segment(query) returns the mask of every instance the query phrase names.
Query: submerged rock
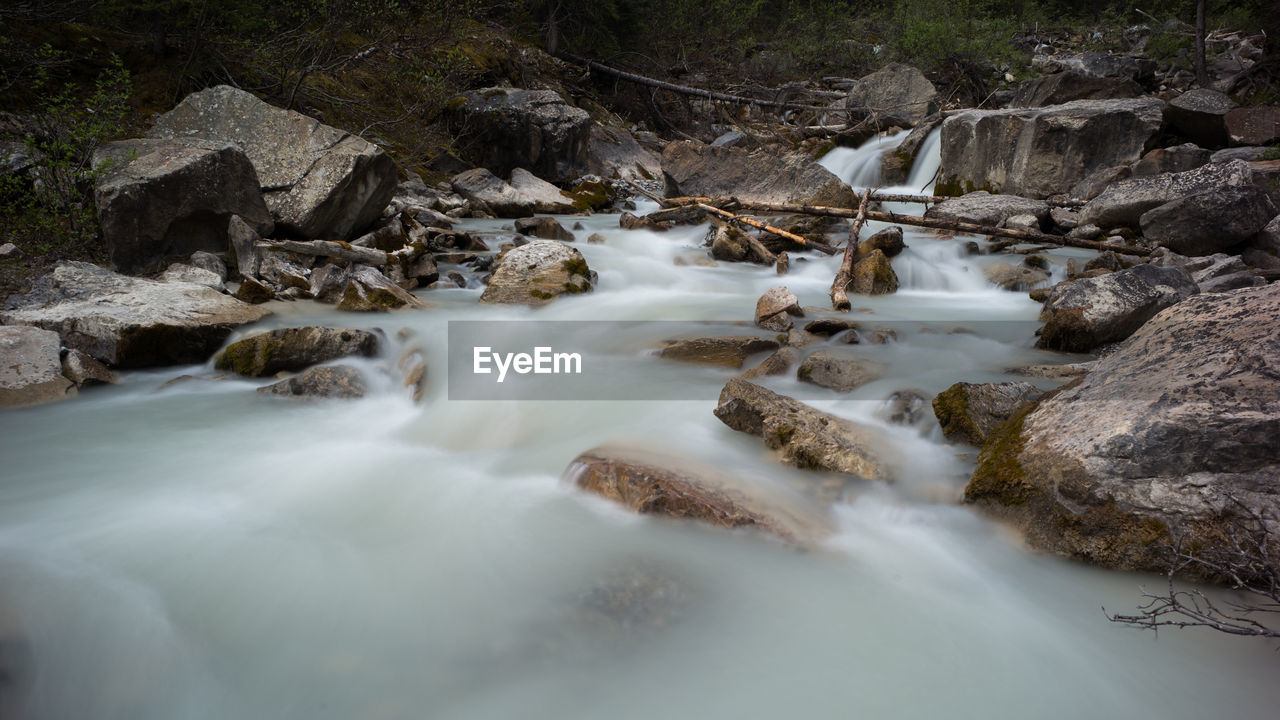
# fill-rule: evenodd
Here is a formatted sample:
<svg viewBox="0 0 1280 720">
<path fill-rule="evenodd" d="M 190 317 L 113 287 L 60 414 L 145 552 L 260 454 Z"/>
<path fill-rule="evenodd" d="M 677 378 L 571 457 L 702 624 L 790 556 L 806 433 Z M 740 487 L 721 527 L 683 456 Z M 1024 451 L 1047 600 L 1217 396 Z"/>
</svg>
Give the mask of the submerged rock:
<svg viewBox="0 0 1280 720">
<path fill-rule="evenodd" d="M 852 269 L 852 276 L 846 290 L 854 293 L 868 295 L 881 295 L 895 293 L 899 287 L 899 280 L 887 256 L 880 249 L 873 249 L 866 255 L 857 260 Z"/>
<path fill-rule="evenodd" d="M 544 217 L 532 217 L 517 219 L 514 225 L 516 232 L 529 237 L 570 242 L 575 240 L 573 233 L 565 229 L 556 218 L 542 216 Z"/>
<path fill-rule="evenodd" d="M 356 368 L 343 365 L 311 367 L 297 375 L 265 387 L 259 388 L 258 392 L 263 394 L 304 398 L 357 399 L 365 396 L 369 390 L 363 374 Z"/>
<path fill-rule="evenodd" d="M 59 355 L 61 343 L 57 333 L 33 327 L 21 326 L 0 326 L 0 409 L 42 404 L 72 397 L 77 393 L 74 384 L 63 375 Z"/>
<path fill-rule="evenodd" d="M 179 282 L 160 282 L 123 276 L 87 263 L 62 261 L 51 274 L 39 280 L 31 294 L 11 300 L 11 309 L 0 312 L 0 320 L 7 324 L 27 324 L 58 332 L 64 346 L 81 351 L 111 366 L 128 368 L 203 362 L 218 349 L 235 328 L 264 318 L 271 312 L 242 302 L 207 287 Z"/>
<path fill-rule="evenodd" d="M 568 467 L 565 474 L 577 487 L 615 502 L 638 513 L 688 519 L 723 528 L 750 527 L 765 531 L 791 543 L 811 545 L 831 534 L 834 524 L 830 516 L 817 505 L 790 491 L 748 484 L 738 477 L 717 471 L 693 459 L 628 448 L 604 446 L 580 454 Z"/>
<path fill-rule="evenodd" d="M 1087 352 L 1101 345 L 1122 340 L 1130 335 L 1161 310 L 1199 292 L 1198 288 L 1186 270 L 1180 267 L 1158 267 L 1150 265 L 1140 265 L 1101 276 L 1061 283 L 1053 288 L 1039 318 L 1045 323 L 1036 347 L 1073 352 Z"/>
<path fill-rule="evenodd" d="M 715 415 L 732 429 L 761 437 L 767 446 L 779 452 L 784 461 L 802 469 L 834 471 L 882 481 L 891 481 L 891 474 L 876 452 L 885 442 L 873 429 L 820 411 L 796 400 L 776 393 L 742 379 L 735 378 L 728 382 L 721 393 Z"/>
<path fill-rule="evenodd" d="M 373 357 L 378 353 L 381 343 L 379 334 L 359 329 L 306 326 L 274 330 L 233 342 L 214 359 L 216 369 L 227 370 L 249 377 L 266 377 L 281 372 L 294 372 L 310 366 L 350 356 Z"/>
<path fill-rule="evenodd" d="M 747 357 L 762 352 L 776 350 L 781 346 L 778 341 L 768 338 L 753 336 L 721 336 L 672 341 L 660 350 L 659 355 L 664 358 L 699 364 L 714 365 L 735 368 L 741 368 Z"/>
<path fill-rule="evenodd" d="M 556 241 L 538 240 L 509 251 L 502 257 L 479 301 L 487 303 L 542 305 L 563 294 L 579 294 L 593 291 L 597 275 L 591 271 L 581 253 L 576 249 Z"/>
<path fill-rule="evenodd" d="M 805 358 L 797 370 L 797 380 L 844 392 L 850 391 L 882 377 L 885 371 L 883 364 L 837 349 L 816 350 Z"/>
<path fill-rule="evenodd" d="M 978 384 L 958 382 L 936 396 L 932 402 L 933 411 L 947 439 L 981 446 L 996 426 L 1008 419 L 1019 406 L 1038 397 L 1041 393 L 1033 384 L 1025 382 L 1009 382 Z"/>
<path fill-rule="evenodd" d="M 1165 572 L 1169 561 L 1162 548 L 1178 536 L 1189 547 L 1216 548 L 1224 539 L 1227 528 L 1244 513 L 1256 512 L 1273 524 L 1280 515 L 1280 496 L 1274 488 L 1280 469 L 1275 440 L 1280 421 L 1280 340 L 1273 321 L 1280 313 L 1280 283 L 1261 288 L 1195 296 L 1159 313 L 1111 354 L 1099 360 L 1089 375 L 1024 407 L 991 434 L 965 492 L 966 498 L 1019 525 L 1032 545 L 1106 567 Z"/>
<path fill-rule="evenodd" d="M 804 312 L 799 305 L 798 298 L 786 286 L 778 286 L 767 291 L 758 299 L 755 311 L 755 324 L 765 329 L 784 332 L 790 329 L 793 324 L 792 317 L 803 317 Z"/>
</svg>

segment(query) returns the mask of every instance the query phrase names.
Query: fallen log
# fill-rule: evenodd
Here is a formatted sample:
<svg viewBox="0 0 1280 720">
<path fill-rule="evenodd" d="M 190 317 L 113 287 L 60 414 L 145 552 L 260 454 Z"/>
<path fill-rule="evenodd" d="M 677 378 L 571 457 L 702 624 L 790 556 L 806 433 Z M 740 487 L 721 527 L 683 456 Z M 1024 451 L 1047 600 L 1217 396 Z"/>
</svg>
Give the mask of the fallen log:
<svg viewBox="0 0 1280 720">
<path fill-rule="evenodd" d="M 753 219 L 735 215 L 720 208 L 701 202 L 693 203 L 705 212 L 716 216 L 730 222 L 739 222 L 784 238 L 805 248 L 811 248 L 828 255 L 835 255 L 835 248 L 827 244 L 811 240 L 779 228 L 774 227 Z"/>
<path fill-rule="evenodd" d="M 867 207 L 872 193 L 872 189 L 867 189 L 862 194 L 857 215 L 851 229 L 841 266 L 835 276 L 829 293 L 832 303 L 833 309 L 843 312 L 848 312 L 852 306 L 847 297 L 846 289 L 852 278 L 852 272 L 854 261 L 860 241 L 859 237 L 861 229 L 866 219 Z"/>
<path fill-rule="evenodd" d="M 883 211 L 867 210 L 866 219 L 888 223 L 1015 239 L 1021 241 L 1056 246 L 1064 246 L 1137 255 L 1149 255 L 1152 251 L 1146 248 L 1116 244 L 1108 244 L 1076 238 L 1050 235 L 1041 232 L 1008 229 L 958 221 L 938 220 Z M 787 214 L 802 214 L 832 217 L 856 218 L 858 213 L 852 209 L 779 203 L 737 202 L 739 208 L 756 212 Z"/>
<path fill-rule="evenodd" d="M 318 240 L 310 241 L 279 240 L 266 243 L 273 248 L 306 255 L 328 257 L 346 261 L 378 266 L 386 265 L 388 261 L 388 253 L 376 249 L 354 246 L 345 242 Z"/>
</svg>

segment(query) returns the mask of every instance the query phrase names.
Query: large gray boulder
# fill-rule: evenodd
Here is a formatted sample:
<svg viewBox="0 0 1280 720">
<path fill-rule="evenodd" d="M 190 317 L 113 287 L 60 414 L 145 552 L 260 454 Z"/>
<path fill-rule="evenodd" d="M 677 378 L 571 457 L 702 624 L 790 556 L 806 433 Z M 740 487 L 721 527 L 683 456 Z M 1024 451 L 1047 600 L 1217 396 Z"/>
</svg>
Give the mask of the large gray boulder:
<svg viewBox="0 0 1280 720">
<path fill-rule="evenodd" d="M 1067 70 L 1027 80 L 1018 86 L 1009 107 L 1021 108 L 1042 107 L 1062 104 L 1077 100 L 1099 100 L 1140 97 L 1143 89 L 1130 78 L 1087 75 Z"/>
<path fill-rule="evenodd" d="M 893 478 L 877 450 L 885 445 L 885 438 L 874 429 L 821 411 L 791 398 L 776 393 L 743 379 L 736 378 L 729 381 L 721 392 L 715 416 L 732 429 L 761 437 L 767 447 L 778 451 L 784 461 L 802 469 L 838 472 L 869 479 L 889 481 Z"/>
<path fill-rule="evenodd" d="M 835 527 L 830 515 L 814 502 L 792 491 L 746 482 L 739 476 L 722 472 L 695 459 L 638 448 L 604 445 L 582 453 L 566 469 L 565 476 L 577 487 L 617 503 L 637 513 L 695 520 L 715 527 L 758 529 L 792 543 L 809 546 L 829 535 Z"/>
<path fill-rule="evenodd" d="M 272 314 L 267 310 L 247 304 L 205 286 L 179 282 L 159 282 L 120 275 L 88 263 L 62 262 L 48 275 L 38 280 L 32 292 L 11 300 L 6 310 L 0 312 L 0 323 L 38 326 L 58 333 L 64 346 L 78 350 L 108 365 L 127 368 L 204 362 L 219 348 L 234 329 Z"/>
<path fill-rule="evenodd" d="M 1241 187 L 1218 187 L 1177 199 L 1148 211 L 1141 216 L 1140 223 L 1144 238 L 1177 253 L 1188 256 L 1200 256 L 1211 255 L 1240 244 L 1261 231 L 1278 212 L 1275 205 L 1263 190 L 1253 184 Z"/>
<path fill-rule="evenodd" d="M 259 190 L 259 180 L 249 159 L 237 148 L 229 143 L 189 139 L 137 139 L 108 143 L 95 152 L 92 164 L 102 172 L 95 187 L 95 207 L 110 260 L 121 272 L 141 272 L 162 267 L 168 259 L 188 256 L 198 250 L 221 252 L 228 248 L 228 224 L 232 217 L 240 217 L 259 233 L 270 233 L 274 224 Z"/>
<path fill-rule="evenodd" d="M 1280 426 L 1280 339 L 1273 320 L 1280 315 L 1280 283 L 1266 287 L 1195 296 L 1159 313 L 1111 354 L 1099 360 L 1087 376 L 1019 411 L 989 438 L 966 490 L 966 498 L 1021 527 L 1032 545 L 1106 567 L 1166 572 L 1169 558 L 1162 549 L 1179 537 L 1187 548 L 1219 549 L 1233 520 L 1252 512 L 1268 518 L 1274 543 L 1280 511 L 1280 456 L 1276 452 L 1277 430 Z"/>
<path fill-rule="evenodd" d="M 242 90 L 228 86 L 219 86 L 188 95 L 177 107 L 159 118 L 148 136 L 158 138 L 197 138 L 234 144 L 246 154 L 256 170 L 265 202 L 279 227 L 289 233 L 317 239 L 345 240 L 358 234 L 379 217 L 395 192 L 397 181 L 395 163 L 382 149 L 345 131 L 324 124 L 300 113 L 275 107 Z"/>
<path fill-rule="evenodd" d="M 1212 163 L 1184 172 L 1132 178 L 1115 183 L 1087 203 L 1082 209 L 1079 221 L 1081 225 L 1096 225 L 1102 228 L 1127 227 L 1139 228 L 1141 216 L 1148 211 L 1177 199 L 1225 186 L 1245 186 L 1253 183 L 1253 172 L 1248 162 L 1241 160 L 1234 160 L 1224 163 Z"/>
<path fill-rule="evenodd" d="M 470 201 L 487 206 L 497 217 L 512 218 L 526 217 L 535 213 L 571 213 L 576 210 L 571 199 L 554 186 L 519 168 L 512 172 L 512 183 L 507 183 L 484 167 L 468 170 L 452 178 L 452 187 L 455 192 Z"/>
<path fill-rule="evenodd" d="M 1236 103 L 1223 93 L 1209 88 L 1197 88 L 1184 93 L 1170 101 L 1165 109 L 1165 117 L 1172 128 L 1196 144 L 1208 148 L 1219 148 L 1225 146 L 1229 140 L 1226 122 L 1226 115 L 1236 107 Z"/>
<path fill-rule="evenodd" d="M 843 207 L 856 206 L 857 199 L 851 188 L 807 155 L 793 152 L 783 153 L 762 149 L 751 152 L 740 148 L 718 147 L 684 141 L 669 144 L 662 154 L 662 166 L 667 197 L 683 196 L 732 197 L 749 202 L 790 203 Z"/>
<path fill-rule="evenodd" d="M 554 240 L 537 240 L 506 252 L 500 261 L 480 299 L 483 303 L 542 305 L 561 295 L 592 292 L 597 275 L 590 270 L 583 256 L 577 249 Z"/>
<path fill-rule="evenodd" d="M 980 190 L 957 197 L 949 198 L 925 210 L 925 218 L 966 222 L 995 227 L 1000 227 L 1008 218 L 1022 215 L 1032 215 L 1042 222 L 1048 219 L 1051 209 L 1046 201 L 1009 195 L 996 195 Z"/>
<path fill-rule="evenodd" d="M 587 157 L 587 168 L 590 173 L 601 177 L 628 180 L 646 180 L 661 177 L 661 160 L 659 156 L 643 146 L 625 129 L 603 125 L 593 125 L 590 130 Z"/>
<path fill-rule="evenodd" d="M 1135 162 L 1155 140 L 1161 126 L 1163 102 L 1150 98 L 1107 100 L 1081 100 L 1051 107 L 995 110 L 971 110 L 948 117 L 943 123 L 941 138 L 942 154 L 940 176 L 936 186 L 939 194 L 956 195 L 981 189 L 997 193 L 1039 198 L 1069 191 L 1071 187 L 1099 169 Z"/>
<path fill-rule="evenodd" d="M 317 325 L 273 330 L 236 341 L 219 353 L 214 362 L 216 368 L 251 377 L 266 377 L 281 372 L 295 372 L 317 364 L 352 356 L 371 357 L 377 354 L 381 343 L 378 333 L 352 328 L 331 328 Z"/>
<path fill-rule="evenodd" d="M 912 126 L 939 109 L 939 95 L 936 89 L 920 70 L 912 66 L 899 63 L 892 63 L 854 82 L 844 101 L 845 108 L 850 112 L 850 122 L 856 122 L 865 118 L 871 118 L 882 126 Z"/>
<path fill-rule="evenodd" d="M 275 383 L 258 389 L 258 393 L 301 399 L 357 399 L 365 396 L 368 391 L 368 383 L 362 372 L 356 368 L 344 365 L 327 365 L 309 368 L 298 374 Z"/>
<path fill-rule="evenodd" d="M 1270 105 L 1259 105 L 1232 110 L 1223 118 L 1231 145 L 1254 146 L 1261 146 L 1280 139 L 1280 106 Z"/>
<path fill-rule="evenodd" d="M 61 341 L 57 333 L 29 326 L 0 326 L 0 409 L 41 404 L 69 398 L 77 393 L 73 383 L 62 375 L 60 356 Z"/>
<path fill-rule="evenodd" d="M 1212 153 L 1190 142 L 1180 145 L 1155 149 L 1149 152 L 1137 163 L 1131 166 L 1132 176 L 1138 177 L 1188 171 L 1202 166 L 1211 161 Z"/>
<path fill-rule="evenodd" d="M 1036 347 L 1071 352 L 1087 352 L 1101 345 L 1124 340 L 1158 312 L 1199 292 L 1198 288 L 1188 272 L 1181 267 L 1158 267 L 1151 265 L 1138 265 L 1131 268 L 1100 276 L 1061 283 L 1053 288 L 1039 318 L 1045 323 Z"/>
<path fill-rule="evenodd" d="M 492 87 L 466 93 L 460 97 L 453 111 L 465 139 L 464 155 L 476 164 L 504 177 L 517 167 L 525 168 L 539 177 L 555 183 L 567 183 L 588 172 L 588 152 L 592 122 L 587 112 L 568 104 L 562 96 L 552 90 L 532 90 Z"/>
</svg>

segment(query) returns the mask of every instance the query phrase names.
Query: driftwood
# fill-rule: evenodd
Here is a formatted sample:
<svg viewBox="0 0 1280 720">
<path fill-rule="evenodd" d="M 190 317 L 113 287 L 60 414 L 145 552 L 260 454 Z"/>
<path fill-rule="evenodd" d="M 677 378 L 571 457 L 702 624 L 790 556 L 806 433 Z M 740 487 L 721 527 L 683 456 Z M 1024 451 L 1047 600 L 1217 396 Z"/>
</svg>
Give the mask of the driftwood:
<svg viewBox="0 0 1280 720">
<path fill-rule="evenodd" d="M 1111 250 L 1120 253 L 1138 255 L 1148 255 L 1152 252 L 1146 248 L 1114 244 L 1106 244 L 1082 239 L 1051 235 L 1035 231 L 1026 231 L 980 225 L 966 222 L 933 219 L 881 211 L 867 210 L 866 219 L 889 223 L 1009 238 L 1022 241 L 1047 245 L 1075 247 L 1100 251 Z M 858 213 L 851 209 L 793 204 L 747 202 L 738 202 L 742 209 L 760 212 L 786 214 L 805 214 L 831 217 L 856 218 Z"/>
<path fill-rule="evenodd" d="M 319 240 L 309 241 L 279 240 L 268 243 L 270 247 L 306 255 L 328 257 L 351 262 L 377 266 L 387 265 L 388 261 L 388 253 L 375 249 L 356 246 L 343 242 Z"/>
<path fill-rule="evenodd" d="M 858 247 L 860 242 L 859 235 L 867 216 L 867 209 L 872 192 L 870 188 L 863 192 L 860 200 L 858 212 L 850 232 L 841 265 L 833 281 L 830 292 L 833 309 L 844 312 L 851 310 L 851 304 L 847 297 L 846 289 L 852 278 L 852 270 Z"/>
<path fill-rule="evenodd" d="M 739 222 L 787 239 L 796 244 L 806 248 L 811 248 L 828 255 L 835 255 L 835 249 L 829 245 L 811 240 L 753 219 L 735 215 L 720 208 L 701 202 L 693 203 L 705 212 L 716 216 L 730 222 Z"/>
</svg>

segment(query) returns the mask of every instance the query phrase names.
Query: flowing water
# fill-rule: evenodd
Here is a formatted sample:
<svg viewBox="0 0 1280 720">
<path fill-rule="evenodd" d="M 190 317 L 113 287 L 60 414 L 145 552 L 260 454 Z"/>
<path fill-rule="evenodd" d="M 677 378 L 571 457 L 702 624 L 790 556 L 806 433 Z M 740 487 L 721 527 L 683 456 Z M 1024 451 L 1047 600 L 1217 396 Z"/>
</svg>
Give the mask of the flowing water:
<svg viewBox="0 0 1280 720">
<path fill-rule="evenodd" d="M 595 216 L 576 234 L 605 233 L 605 245 L 577 244 L 600 279 L 595 294 L 562 298 L 540 310 L 478 305 L 479 288 L 423 292 L 432 309 L 376 316 L 351 315 L 308 304 L 275 304 L 267 327 L 318 323 L 382 327 L 396 348 L 421 348 L 430 359 L 429 389 L 421 406 L 389 380 L 358 402 L 293 403 L 256 394 L 265 381 L 218 379 L 208 365 L 126 373 L 120 385 L 86 391 L 76 401 L 0 414 L 0 646 L 10 667 L 0 674 L 0 717 L 38 720 L 288 718 L 952 718 L 1273 717 L 1280 702 L 1280 656 L 1268 645 L 1197 630 L 1150 635 L 1108 623 L 1101 609 L 1131 611 L 1149 577 L 1097 570 L 1023 549 L 1017 537 L 958 501 L 974 460 L 972 451 L 945 443 L 937 430 L 886 425 L 877 412 L 895 389 L 936 392 L 955 382 L 1000 380 L 1011 366 L 1071 359 L 1031 349 L 1035 302 L 991 287 L 957 241 L 908 230 L 909 249 L 894 262 L 904 286 L 895 296 L 855 299 L 855 315 L 896 328 L 898 342 L 858 348 L 888 367 L 888 376 L 843 396 L 779 377 L 767 384 L 839 414 L 884 427 L 896 484 L 855 484 L 836 508 L 837 532 L 820 550 L 802 552 L 762 537 L 634 516 L 573 489 L 561 477 L 578 453 L 608 441 L 667 448 L 760 484 L 795 489 L 816 477 L 780 466 L 755 438 L 733 432 L 712 416 L 716 394 L 734 371 L 673 364 L 651 356 L 669 328 L 622 321 L 705 321 L 708 329 L 751 318 L 757 296 L 780 281 L 771 270 L 745 265 L 676 265 L 676 259 L 703 257 L 701 227 L 664 233 L 618 230 L 613 216 Z M 584 346 L 631 362 L 612 382 L 650 400 L 449 401 L 444 341 L 450 320 L 597 321 L 529 323 L 530 342 Z M 592 612 L 591 591 L 636 568 L 663 588 L 635 619 Z M 806 305 L 822 305 L 838 258 L 812 257 L 783 280 Z M 474 221 L 470 229 L 497 229 L 507 223 Z"/>
</svg>

